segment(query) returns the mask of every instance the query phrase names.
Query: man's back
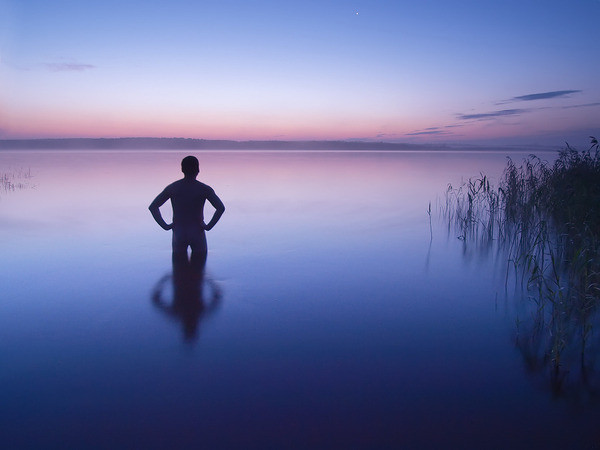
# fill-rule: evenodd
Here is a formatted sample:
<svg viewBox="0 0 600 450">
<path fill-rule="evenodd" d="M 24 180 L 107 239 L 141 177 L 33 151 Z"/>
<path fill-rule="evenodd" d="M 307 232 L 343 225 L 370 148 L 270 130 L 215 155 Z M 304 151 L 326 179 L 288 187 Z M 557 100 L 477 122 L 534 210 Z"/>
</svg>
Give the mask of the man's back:
<svg viewBox="0 0 600 450">
<path fill-rule="evenodd" d="M 207 185 L 196 180 L 185 178 L 168 185 L 165 190 L 171 200 L 173 211 L 173 226 L 202 225 L 204 220 L 203 212 L 206 200 L 215 196 L 214 190 Z"/>
</svg>

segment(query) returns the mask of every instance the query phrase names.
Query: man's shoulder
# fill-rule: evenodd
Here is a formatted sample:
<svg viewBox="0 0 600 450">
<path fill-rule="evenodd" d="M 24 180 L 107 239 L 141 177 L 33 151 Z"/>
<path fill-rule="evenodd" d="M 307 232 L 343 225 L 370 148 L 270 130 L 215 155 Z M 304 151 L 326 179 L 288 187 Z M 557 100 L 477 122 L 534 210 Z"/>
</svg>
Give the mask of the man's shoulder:
<svg viewBox="0 0 600 450">
<path fill-rule="evenodd" d="M 210 186 L 197 180 L 195 180 L 195 185 L 197 189 L 202 190 L 206 192 L 212 192 L 213 190 Z"/>
<path fill-rule="evenodd" d="M 171 183 L 165 187 L 165 191 L 170 191 L 177 188 L 177 187 L 181 185 L 183 180 L 181 179 Z"/>
<path fill-rule="evenodd" d="M 179 193 L 183 193 L 185 192 L 190 193 L 194 192 L 206 196 L 211 195 L 214 191 L 210 186 L 197 180 L 188 180 L 184 178 L 176 181 L 168 185 L 165 189 L 167 193 L 176 195 Z"/>
</svg>

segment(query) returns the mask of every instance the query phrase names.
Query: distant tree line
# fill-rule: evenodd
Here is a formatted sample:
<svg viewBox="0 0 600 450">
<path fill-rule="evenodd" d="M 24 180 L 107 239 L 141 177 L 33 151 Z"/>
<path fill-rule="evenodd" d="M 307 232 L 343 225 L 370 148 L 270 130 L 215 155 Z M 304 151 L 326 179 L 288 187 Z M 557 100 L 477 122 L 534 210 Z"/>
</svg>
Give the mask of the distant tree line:
<svg viewBox="0 0 600 450">
<path fill-rule="evenodd" d="M 401 143 L 354 141 L 319 141 L 315 140 L 299 141 L 266 140 L 258 141 L 213 140 L 186 138 L 155 138 L 134 137 L 130 138 L 66 138 L 44 139 L 14 139 L 0 140 L 0 149 L 139 149 L 210 150 L 418 150 L 422 149 L 433 150 L 449 149 L 443 145 L 436 146 Z"/>
</svg>

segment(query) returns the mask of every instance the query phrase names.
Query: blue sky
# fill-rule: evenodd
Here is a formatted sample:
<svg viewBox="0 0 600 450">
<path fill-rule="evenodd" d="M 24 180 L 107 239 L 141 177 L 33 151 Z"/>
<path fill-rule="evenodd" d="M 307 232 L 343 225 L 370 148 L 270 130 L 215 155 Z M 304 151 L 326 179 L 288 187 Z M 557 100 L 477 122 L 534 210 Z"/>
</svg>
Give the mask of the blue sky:
<svg viewBox="0 0 600 450">
<path fill-rule="evenodd" d="M 598 132 L 600 112 L 600 40 L 597 36 L 600 0 L 542 1 L 336 1 L 76 1 L 0 0 L 0 138 L 49 137 L 173 136 L 224 139 L 356 139 L 422 143 L 433 142 L 559 144 L 566 140 L 585 142 L 589 134 Z"/>
</svg>

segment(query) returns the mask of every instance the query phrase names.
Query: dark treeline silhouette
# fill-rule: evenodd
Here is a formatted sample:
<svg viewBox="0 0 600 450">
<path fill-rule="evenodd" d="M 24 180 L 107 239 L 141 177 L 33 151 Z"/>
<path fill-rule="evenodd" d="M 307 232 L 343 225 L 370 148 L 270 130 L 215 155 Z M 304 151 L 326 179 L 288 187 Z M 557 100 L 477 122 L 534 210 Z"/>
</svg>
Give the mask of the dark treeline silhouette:
<svg viewBox="0 0 600 450">
<path fill-rule="evenodd" d="M 451 149 L 444 145 L 424 145 L 401 143 L 354 141 L 319 141 L 315 140 L 297 141 L 271 140 L 242 141 L 228 140 L 215 140 L 184 138 L 163 138 L 131 137 L 129 138 L 67 138 L 45 139 L 10 139 L 0 140 L 0 149 L 93 149 L 145 149 L 204 150 L 438 150 Z"/>
</svg>

